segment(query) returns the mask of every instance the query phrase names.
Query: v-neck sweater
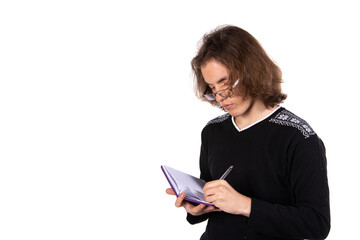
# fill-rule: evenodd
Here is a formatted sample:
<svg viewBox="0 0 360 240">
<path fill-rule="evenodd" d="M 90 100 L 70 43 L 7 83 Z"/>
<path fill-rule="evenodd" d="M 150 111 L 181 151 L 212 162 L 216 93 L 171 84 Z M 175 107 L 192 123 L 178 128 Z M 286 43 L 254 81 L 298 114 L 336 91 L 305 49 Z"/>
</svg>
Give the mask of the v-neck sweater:
<svg viewBox="0 0 360 240">
<path fill-rule="evenodd" d="M 264 118 L 244 129 L 237 128 L 234 119 L 227 113 L 212 120 L 203 128 L 201 136 L 202 140 L 200 156 L 200 177 L 206 181 L 218 180 L 230 165 L 235 166 L 225 180 L 238 192 L 251 198 L 251 210 L 250 217 L 230 214 L 223 212 L 215 212 L 197 216 L 187 215 L 187 220 L 192 224 L 208 220 L 206 230 L 202 236 L 202 240 L 251 239 L 292 239 L 325 238 L 330 230 L 329 190 L 327 176 L 325 149 L 324 144 L 307 122 L 281 106 Z"/>
</svg>

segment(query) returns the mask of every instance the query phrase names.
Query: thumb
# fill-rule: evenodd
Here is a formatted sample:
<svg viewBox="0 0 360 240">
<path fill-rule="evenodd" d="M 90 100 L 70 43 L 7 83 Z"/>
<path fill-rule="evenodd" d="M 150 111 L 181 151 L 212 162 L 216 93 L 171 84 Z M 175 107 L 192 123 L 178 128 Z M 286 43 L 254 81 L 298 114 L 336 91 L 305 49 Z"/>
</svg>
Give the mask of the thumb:
<svg viewBox="0 0 360 240">
<path fill-rule="evenodd" d="M 174 190 L 173 192 L 172 188 L 167 188 L 166 191 L 167 194 L 171 195 L 175 195 Z"/>
</svg>

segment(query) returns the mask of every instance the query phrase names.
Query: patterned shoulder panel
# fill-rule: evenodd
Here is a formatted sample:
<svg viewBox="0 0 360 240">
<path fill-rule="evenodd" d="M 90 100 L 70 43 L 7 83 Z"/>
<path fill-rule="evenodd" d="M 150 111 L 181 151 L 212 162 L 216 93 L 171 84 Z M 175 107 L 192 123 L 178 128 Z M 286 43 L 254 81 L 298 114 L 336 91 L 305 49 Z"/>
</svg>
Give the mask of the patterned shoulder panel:
<svg viewBox="0 0 360 240">
<path fill-rule="evenodd" d="M 220 123 L 226 120 L 231 116 L 229 115 L 231 114 L 228 113 L 224 114 L 213 119 L 206 124 L 206 126 L 210 125 L 211 124 Z"/>
<path fill-rule="evenodd" d="M 269 122 L 272 122 L 281 125 L 288 126 L 296 128 L 302 133 L 305 138 L 305 139 L 311 136 L 316 134 L 314 131 L 307 122 L 289 111 L 285 109 L 280 112 L 274 117 L 269 120 Z"/>
</svg>

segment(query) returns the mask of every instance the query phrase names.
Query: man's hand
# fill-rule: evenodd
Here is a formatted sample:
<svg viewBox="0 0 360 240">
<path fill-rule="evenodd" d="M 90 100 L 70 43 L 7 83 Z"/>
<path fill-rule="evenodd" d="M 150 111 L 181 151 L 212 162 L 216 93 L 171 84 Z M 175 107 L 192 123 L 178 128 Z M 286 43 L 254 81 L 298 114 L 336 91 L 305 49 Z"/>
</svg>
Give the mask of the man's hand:
<svg viewBox="0 0 360 240">
<path fill-rule="evenodd" d="M 175 204 L 176 207 L 184 207 L 185 210 L 189 213 L 194 216 L 198 216 L 206 213 L 218 211 L 222 211 L 220 209 L 216 208 L 213 206 L 209 206 L 202 204 L 195 206 L 189 202 L 185 200 L 184 199 L 186 195 L 185 193 L 181 193 L 177 198 Z M 170 188 L 168 188 L 167 190 L 166 188 L 166 193 L 170 195 L 175 195 L 174 191 Z"/>
<path fill-rule="evenodd" d="M 228 213 L 247 216 L 248 217 L 250 216 L 251 208 L 251 198 L 250 198 L 239 193 L 225 180 L 217 180 L 206 183 L 203 189 L 206 201 L 211 203 L 223 211 Z"/>
</svg>

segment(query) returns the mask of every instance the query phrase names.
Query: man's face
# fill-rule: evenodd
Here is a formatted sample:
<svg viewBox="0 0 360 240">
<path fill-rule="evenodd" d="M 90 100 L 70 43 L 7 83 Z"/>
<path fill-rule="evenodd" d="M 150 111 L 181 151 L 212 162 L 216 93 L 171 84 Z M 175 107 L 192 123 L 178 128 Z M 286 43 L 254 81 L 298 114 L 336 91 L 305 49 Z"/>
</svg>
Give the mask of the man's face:
<svg viewBox="0 0 360 240">
<path fill-rule="evenodd" d="M 228 88 L 230 88 L 229 83 L 230 82 L 228 69 L 222 64 L 214 60 L 210 60 L 201 67 L 201 71 L 204 79 L 214 94 L 219 91 Z M 218 94 L 216 94 L 216 101 L 228 112 L 234 117 L 241 116 L 247 113 L 252 104 L 251 98 L 245 98 L 236 94 L 231 97 L 223 97 Z"/>
</svg>

